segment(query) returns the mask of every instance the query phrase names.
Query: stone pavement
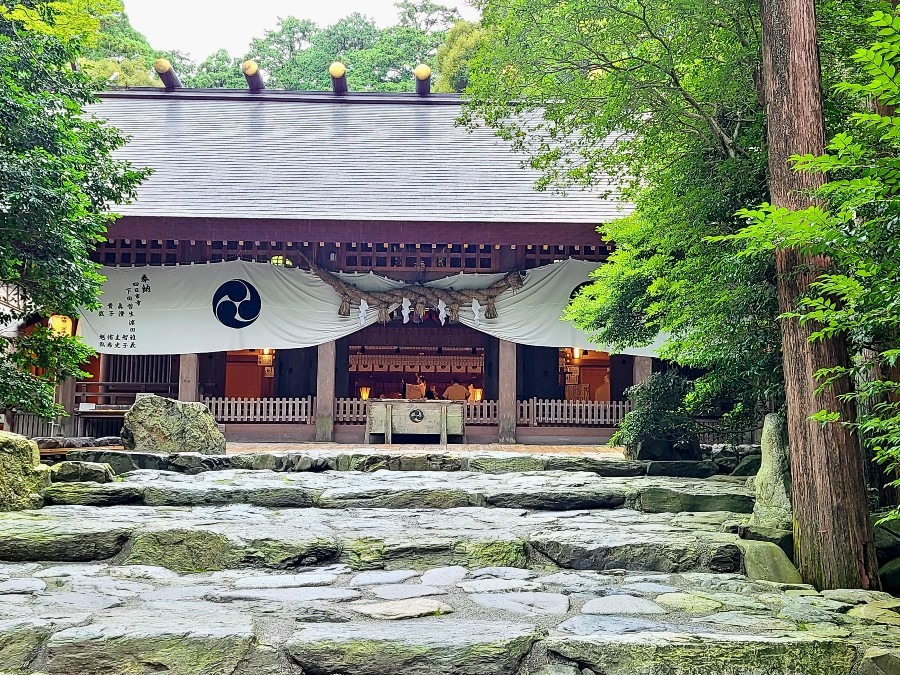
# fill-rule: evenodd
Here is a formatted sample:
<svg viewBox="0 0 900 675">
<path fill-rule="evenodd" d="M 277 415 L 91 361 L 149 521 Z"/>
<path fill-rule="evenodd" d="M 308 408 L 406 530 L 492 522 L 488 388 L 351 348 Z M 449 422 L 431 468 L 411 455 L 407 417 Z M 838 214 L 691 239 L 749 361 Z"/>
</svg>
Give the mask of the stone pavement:
<svg viewBox="0 0 900 675">
<path fill-rule="evenodd" d="M 117 473 L 112 482 L 57 482 L 48 490 L 46 508 L 0 515 L 0 673 L 70 675 L 578 675 L 886 675 L 900 671 L 900 602 L 887 594 L 849 590 L 818 592 L 802 583 L 782 551 L 772 543 L 741 540 L 736 533 L 747 520 L 753 497 L 742 480 L 713 476 L 702 465 L 630 462 L 612 453 L 507 452 L 494 450 L 352 448 L 264 448 L 225 456 L 116 454 L 94 448 L 70 453 L 70 459 L 105 459 Z M 58 480 L 89 476 L 108 481 L 110 472 L 73 464 L 55 473 Z"/>
</svg>

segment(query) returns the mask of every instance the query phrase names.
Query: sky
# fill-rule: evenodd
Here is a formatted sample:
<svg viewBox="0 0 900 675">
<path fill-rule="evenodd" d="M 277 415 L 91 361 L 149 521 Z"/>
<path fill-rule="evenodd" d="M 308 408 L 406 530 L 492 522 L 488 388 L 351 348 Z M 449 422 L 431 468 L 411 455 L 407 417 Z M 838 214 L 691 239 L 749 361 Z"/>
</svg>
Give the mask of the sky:
<svg viewBox="0 0 900 675">
<path fill-rule="evenodd" d="M 256 0 L 239 3 L 232 0 L 123 0 L 133 28 L 145 35 L 153 47 L 160 50 L 179 50 L 189 53 L 197 62 L 221 48 L 225 48 L 234 56 L 241 56 L 246 52 L 253 37 L 261 36 L 266 29 L 274 28 L 279 17 L 293 15 L 299 18 L 312 20 L 321 26 L 329 25 L 354 12 L 359 12 L 374 18 L 378 25 L 387 26 L 396 22 L 396 11 L 391 0 Z M 457 7 L 465 19 L 478 19 L 478 12 L 463 0 L 443 0 L 441 4 Z"/>
</svg>

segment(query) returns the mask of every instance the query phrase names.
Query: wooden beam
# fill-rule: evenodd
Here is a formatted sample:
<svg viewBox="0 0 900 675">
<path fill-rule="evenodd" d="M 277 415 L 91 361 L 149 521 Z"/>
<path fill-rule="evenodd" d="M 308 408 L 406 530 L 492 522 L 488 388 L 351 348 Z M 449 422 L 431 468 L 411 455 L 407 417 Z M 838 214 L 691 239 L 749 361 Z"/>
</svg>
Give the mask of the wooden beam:
<svg viewBox="0 0 900 675">
<path fill-rule="evenodd" d="M 500 339 L 499 344 L 499 386 L 498 409 L 499 443 L 516 443 L 517 371 L 516 361 L 517 355 L 517 347 L 516 343 Z"/>
<path fill-rule="evenodd" d="M 182 401 L 195 402 L 200 401 L 199 382 L 199 355 L 195 353 L 189 354 L 181 354 L 179 360 L 179 373 L 178 400 Z"/>
<path fill-rule="evenodd" d="M 334 436 L 335 379 L 336 351 L 336 345 L 335 341 L 318 345 L 316 407 L 316 441 L 331 442 Z"/>
</svg>

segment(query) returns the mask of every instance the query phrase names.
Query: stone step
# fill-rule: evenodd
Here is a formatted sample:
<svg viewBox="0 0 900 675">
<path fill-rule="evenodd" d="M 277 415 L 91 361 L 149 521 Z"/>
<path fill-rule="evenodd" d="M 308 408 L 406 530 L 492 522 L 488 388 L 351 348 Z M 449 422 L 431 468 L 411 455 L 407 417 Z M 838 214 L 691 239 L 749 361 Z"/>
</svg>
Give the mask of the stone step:
<svg viewBox="0 0 900 675">
<path fill-rule="evenodd" d="M 651 477 L 609 478 L 583 472 L 552 471 L 496 474 L 465 472 L 378 471 L 367 473 L 351 471 L 316 473 L 281 473 L 268 470 L 226 470 L 190 475 L 156 470 L 140 470 L 126 473 L 114 482 L 106 483 L 87 482 L 55 483 L 46 490 L 45 499 L 47 504 L 104 506 L 127 504 L 179 506 L 244 503 L 272 507 L 367 508 L 449 508 L 475 506 L 560 510 L 630 507 L 647 513 L 674 512 L 730 511 L 736 513 L 752 513 L 754 497 L 742 480 Z"/>
<path fill-rule="evenodd" d="M 119 474 L 139 469 L 166 470 L 187 473 L 234 469 L 271 470 L 281 472 L 376 470 L 407 471 L 467 471 L 493 473 L 551 470 L 570 471 L 585 471 L 608 477 L 639 476 L 664 476 L 706 478 L 718 473 L 718 467 L 711 461 L 638 461 L 625 459 L 621 454 L 602 450 L 593 455 L 553 453 L 486 452 L 381 450 L 370 447 L 355 448 L 351 446 L 344 450 L 302 450 L 287 452 L 266 452 L 220 455 L 203 455 L 196 453 L 161 454 L 90 448 L 72 450 L 67 453 L 68 460 L 108 463 Z"/>
<path fill-rule="evenodd" d="M 0 564 L 0 672 L 81 675 L 176 673 L 180 675 L 593 675 L 839 675 L 886 672 L 900 660 L 900 602 L 883 593 L 833 590 L 820 594 L 808 586 L 757 581 L 735 574 L 642 574 L 614 571 L 461 567 L 356 572 L 341 564 L 279 571 L 235 570 L 183 574 L 155 566 L 98 563 L 64 564 Z"/>
<path fill-rule="evenodd" d="M 742 517 L 728 512 L 645 514 L 626 509 L 602 511 L 530 512 L 523 509 L 467 507 L 444 509 L 362 509 L 270 508 L 245 505 L 180 507 L 166 506 L 52 506 L 32 511 L 0 513 L 0 561 L 93 561 L 111 559 L 126 563 L 158 565 L 180 571 L 214 570 L 248 566 L 290 568 L 299 565 L 344 562 L 358 569 L 412 567 L 460 564 L 471 566 L 549 564 L 578 569 L 624 568 L 665 572 L 699 571 L 738 572 L 743 566 L 742 548 L 751 544 L 770 547 L 784 556 L 774 544 L 740 541 L 736 535 L 723 532 L 723 526 L 735 527 Z"/>
</svg>

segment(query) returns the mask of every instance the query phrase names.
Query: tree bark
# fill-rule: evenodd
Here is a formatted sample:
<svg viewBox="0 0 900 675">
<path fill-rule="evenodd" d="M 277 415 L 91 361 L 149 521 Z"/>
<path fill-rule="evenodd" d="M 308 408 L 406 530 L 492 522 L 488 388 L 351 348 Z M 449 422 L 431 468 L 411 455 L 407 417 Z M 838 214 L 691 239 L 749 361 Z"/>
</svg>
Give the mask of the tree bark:
<svg viewBox="0 0 900 675">
<path fill-rule="evenodd" d="M 822 409 L 840 412 L 842 420 L 854 420 L 854 410 L 838 398 L 852 386 L 846 377 L 818 394 L 815 373 L 822 368 L 848 364 L 848 350 L 842 337 L 809 342 L 812 326 L 790 318 L 781 321 L 788 428 L 793 486 L 795 561 L 804 580 L 819 588 L 879 588 L 872 528 L 869 518 L 861 453 L 850 429 L 839 423 L 820 424 L 808 418 Z M 814 0 L 761 0 L 763 63 L 768 134 L 770 196 L 774 205 L 798 210 L 811 206 L 810 192 L 823 184 L 822 175 L 791 170 L 788 158 L 795 154 L 823 155 L 825 142 Z M 824 256 L 811 256 L 792 249 L 779 249 L 775 253 L 779 309 L 791 311 L 818 274 L 831 266 Z"/>
</svg>

